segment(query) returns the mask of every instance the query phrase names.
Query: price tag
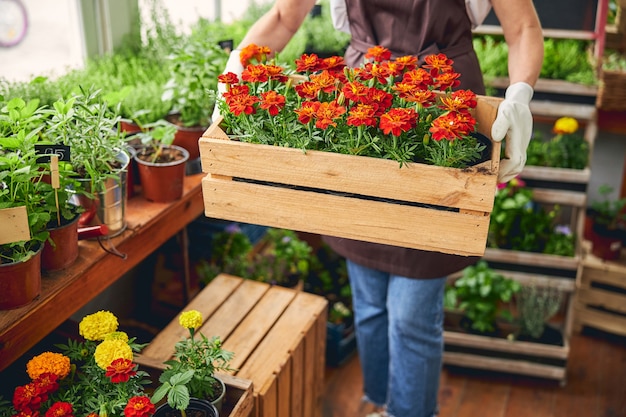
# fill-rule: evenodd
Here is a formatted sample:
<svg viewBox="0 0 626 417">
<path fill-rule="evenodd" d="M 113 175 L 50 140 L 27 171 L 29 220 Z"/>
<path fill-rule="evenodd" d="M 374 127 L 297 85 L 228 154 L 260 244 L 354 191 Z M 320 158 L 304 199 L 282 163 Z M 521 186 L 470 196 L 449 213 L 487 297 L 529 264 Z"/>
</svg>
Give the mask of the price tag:
<svg viewBox="0 0 626 417">
<path fill-rule="evenodd" d="M 22 241 L 26 241 L 31 239 L 30 231 L 28 221 L 27 211 L 25 206 L 4 209 L 0 209 L 0 244 L 4 244 Z"/>
<path fill-rule="evenodd" d="M 35 150 L 37 155 L 43 155 L 36 159 L 36 163 L 49 163 L 51 160 L 50 155 L 57 155 L 59 161 L 63 161 L 70 162 L 70 147 L 65 145 L 40 145 L 35 145 Z"/>
</svg>

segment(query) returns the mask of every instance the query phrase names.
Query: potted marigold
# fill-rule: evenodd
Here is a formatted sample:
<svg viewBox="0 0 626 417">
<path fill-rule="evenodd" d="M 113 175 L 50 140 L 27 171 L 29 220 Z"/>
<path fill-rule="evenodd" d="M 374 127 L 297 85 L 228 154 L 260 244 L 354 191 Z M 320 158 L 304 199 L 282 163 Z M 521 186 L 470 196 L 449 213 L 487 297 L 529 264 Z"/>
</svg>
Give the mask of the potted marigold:
<svg viewBox="0 0 626 417">
<path fill-rule="evenodd" d="M 155 412 L 155 406 L 144 393 L 144 388 L 150 383 L 147 372 L 138 370 L 138 365 L 133 362 L 133 353 L 142 347 L 124 332 L 118 331 L 118 319 L 109 311 L 100 311 L 83 318 L 79 325 L 79 333 L 84 337 L 83 341 L 70 340 L 67 345 L 58 345 L 62 353 L 48 351 L 34 357 L 27 363 L 26 370 L 31 380 L 28 384 L 16 387 L 11 407 L 12 415 L 28 415 L 81 416 L 149 417 Z"/>
<path fill-rule="evenodd" d="M 253 45 L 242 49 L 241 58 L 245 68 L 240 78 L 231 72 L 221 75 L 218 80 L 227 86 L 222 100 L 218 103 L 222 117 L 215 121 L 200 141 L 203 170 L 211 174 L 203 183 L 206 216 L 301 231 L 466 255 L 479 255 L 484 251 L 487 222 L 497 180 L 499 145 L 488 140 L 500 99 L 480 97 L 468 90 L 451 91 L 459 85 L 459 74 L 452 70 L 452 60 L 442 54 L 427 56 L 425 65 L 419 69 L 416 57 L 406 56 L 391 60 L 389 51 L 381 47 L 370 48 L 365 64 L 358 68 L 346 68 L 342 57 L 319 58 L 316 54 L 304 55 L 295 61 L 296 72 L 290 72 L 268 60 L 270 49 Z M 365 225 L 358 220 L 366 212 L 384 213 L 384 221 Z M 429 230 L 427 239 L 416 239 L 416 230 Z M 404 231 L 390 238 L 389 229 Z M 466 215 L 480 212 L 481 218 Z"/>
</svg>

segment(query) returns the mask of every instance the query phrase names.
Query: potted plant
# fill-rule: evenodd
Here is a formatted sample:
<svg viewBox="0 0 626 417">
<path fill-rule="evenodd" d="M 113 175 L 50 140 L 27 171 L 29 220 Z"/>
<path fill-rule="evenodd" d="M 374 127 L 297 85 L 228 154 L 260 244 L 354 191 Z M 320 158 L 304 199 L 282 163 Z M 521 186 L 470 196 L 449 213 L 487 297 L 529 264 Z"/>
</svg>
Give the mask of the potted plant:
<svg viewBox="0 0 626 417">
<path fill-rule="evenodd" d="M 562 342 L 562 337 L 561 333 L 547 326 L 548 321 L 560 310 L 564 299 L 564 293 L 558 288 L 554 286 L 540 286 L 535 281 L 527 285 L 523 285 L 515 295 L 515 300 L 521 331 L 518 340 L 537 340 L 542 339 L 546 340 L 555 339 Z M 559 333 L 557 337 L 541 337 L 550 331 L 553 336 L 554 332 Z"/>
<path fill-rule="evenodd" d="M 140 140 L 142 146 L 135 152 L 134 159 L 137 163 L 140 181 L 144 197 L 148 200 L 156 202 L 168 202 L 181 198 L 183 191 L 183 185 L 185 173 L 185 164 L 189 158 L 189 152 L 184 148 L 173 144 L 176 132 L 175 126 L 163 120 L 147 125 L 139 125 L 142 131 L 135 136 Z"/>
<path fill-rule="evenodd" d="M 169 56 L 171 67 L 171 76 L 164 87 L 163 100 L 173 102 L 172 112 L 165 118 L 177 127 L 177 132 L 174 143 L 188 150 L 190 154 L 190 160 L 196 160 L 199 156 L 198 139 L 210 124 L 215 101 L 215 92 L 217 88 L 217 78 L 225 65 L 227 57 L 226 52 L 220 48 L 217 42 L 206 38 L 203 33 L 196 34 L 192 33 L 183 40 L 183 45 L 175 49 Z"/>
<path fill-rule="evenodd" d="M 170 407 L 183 411 L 187 409 L 191 397 L 201 400 L 206 400 L 213 404 L 219 413 L 225 396 L 226 386 L 215 374 L 216 371 L 227 371 L 232 370 L 228 365 L 234 354 L 221 348 L 221 340 L 217 337 L 208 338 L 197 330 L 201 327 L 203 320 L 201 313 L 196 310 L 182 312 L 179 318 L 180 325 L 189 330 L 189 337 L 179 341 L 175 345 L 173 358 L 165 362 L 166 367 L 159 378 L 160 384 L 156 389 L 152 397 L 152 402 L 157 403 L 167 396 L 167 402 Z"/>
<path fill-rule="evenodd" d="M 591 231 L 592 253 L 602 259 L 607 260 L 619 259 L 622 246 L 623 226 L 626 219 L 626 198 L 611 198 L 610 195 L 614 191 L 610 185 L 602 184 L 598 190 L 602 199 L 592 201 L 590 208 L 587 212 L 587 217 L 591 222 Z"/>
<path fill-rule="evenodd" d="M 125 136 L 118 129 L 120 116 L 111 110 L 107 103 L 102 99 L 101 90 L 89 91 L 84 90 L 66 100 L 58 100 L 49 111 L 45 139 L 51 143 L 67 145 L 70 149 L 72 167 L 76 173 L 81 186 L 76 192 L 81 205 L 86 209 L 81 223 L 87 223 L 94 218 L 96 223 L 106 225 L 110 236 L 115 236 L 126 229 L 125 210 L 127 195 L 126 189 L 127 172 L 130 156 L 126 149 Z"/>
<path fill-rule="evenodd" d="M 133 354 L 142 347 L 124 332 L 118 330 L 118 320 L 110 311 L 100 311 L 84 317 L 79 324 L 79 331 L 84 340 L 69 339 L 67 344 L 56 345 L 61 352 L 46 351 L 30 359 L 26 365 L 26 370 L 31 382 L 15 387 L 13 405 L 8 407 L 13 415 L 28 413 L 44 414 L 61 416 L 78 415 L 105 415 L 113 417 L 150 417 L 156 408 L 145 393 L 146 386 L 150 383 L 147 372 L 138 369 L 138 365 L 133 362 Z"/>
<path fill-rule="evenodd" d="M 552 130 L 554 136 L 547 140 L 543 140 L 541 132 L 535 132 L 534 139 L 530 143 L 527 152 L 527 165 L 536 166 L 582 170 L 588 166 L 589 158 L 589 145 L 582 135 L 577 134 L 579 126 L 578 122 L 575 118 L 569 117 L 561 117 L 555 121 Z"/>
</svg>

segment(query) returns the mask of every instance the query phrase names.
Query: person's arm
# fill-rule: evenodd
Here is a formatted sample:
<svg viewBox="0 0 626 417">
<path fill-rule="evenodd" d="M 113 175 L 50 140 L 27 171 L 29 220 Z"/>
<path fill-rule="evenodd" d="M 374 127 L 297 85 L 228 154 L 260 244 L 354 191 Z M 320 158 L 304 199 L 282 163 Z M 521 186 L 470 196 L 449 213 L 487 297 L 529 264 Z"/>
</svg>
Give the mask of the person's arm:
<svg viewBox="0 0 626 417">
<path fill-rule="evenodd" d="M 281 51 L 287 44 L 300 27 L 302 23 L 315 4 L 315 0 L 276 0 L 271 9 L 264 15 L 250 28 L 237 49 L 241 49 L 250 44 L 255 44 L 259 46 L 267 46 L 273 51 Z"/>
<path fill-rule="evenodd" d="M 542 28 L 531 0 L 491 0 L 493 8 L 500 22 L 508 48 L 508 65 L 510 84 L 524 82 L 533 87 L 538 79 L 542 66 L 544 51 Z"/>
<path fill-rule="evenodd" d="M 506 91 L 504 99 L 499 105 L 496 118 L 491 128 L 492 140 L 501 141 L 506 137 L 505 158 L 501 161 L 498 178 L 500 182 L 507 182 L 521 173 L 526 162 L 526 151 L 532 135 L 533 120 L 530 108 L 530 104 L 534 91 L 534 86 L 540 74 L 543 61 L 544 50 L 542 28 L 531 0 L 492 0 L 492 5 L 501 25 L 508 48 L 509 86 Z"/>
</svg>

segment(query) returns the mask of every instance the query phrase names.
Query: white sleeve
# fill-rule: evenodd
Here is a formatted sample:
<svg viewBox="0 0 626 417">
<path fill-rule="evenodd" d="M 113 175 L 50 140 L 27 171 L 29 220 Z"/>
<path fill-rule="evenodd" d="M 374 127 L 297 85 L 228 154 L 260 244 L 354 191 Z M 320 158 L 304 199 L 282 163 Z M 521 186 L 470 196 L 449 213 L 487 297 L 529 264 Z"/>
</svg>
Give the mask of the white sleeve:
<svg viewBox="0 0 626 417">
<path fill-rule="evenodd" d="M 345 0 L 330 0 L 330 12 L 331 18 L 334 28 L 340 31 L 350 34 L 350 28 L 347 13 Z"/>
<path fill-rule="evenodd" d="M 472 29 L 473 29 L 482 24 L 485 19 L 489 13 L 491 9 L 491 5 L 490 0 L 465 0 L 466 8 L 467 13 L 472 23 Z"/>
</svg>

